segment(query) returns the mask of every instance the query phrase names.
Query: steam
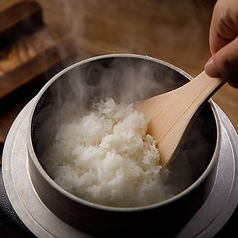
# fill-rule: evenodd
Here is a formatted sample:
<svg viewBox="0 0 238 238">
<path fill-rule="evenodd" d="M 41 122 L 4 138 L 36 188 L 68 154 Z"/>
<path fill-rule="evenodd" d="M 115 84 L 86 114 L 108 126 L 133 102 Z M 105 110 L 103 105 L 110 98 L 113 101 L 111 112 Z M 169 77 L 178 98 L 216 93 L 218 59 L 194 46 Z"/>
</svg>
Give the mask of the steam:
<svg viewBox="0 0 238 238">
<path fill-rule="evenodd" d="M 84 115 L 86 111 L 91 110 L 92 104 L 111 97 L 117 102 L 123 102 L 128 104 L 140 101 L 163 92 L 164 90 L 168 91 L 174 80 L 166 80 L 163 84 L 163 88 L 157 79 L 163 73 L 162 66 L 158 68 L 156 63 L 148 63 L 143 60 L 128 58 L 120 58 L 112 58 L 92 61 L 92 62 L 77 67 L 67 72 L 54 82 L 47 91 L 39 103 L 41 105 L 40 112 L 36 117 L 37 123 L 46 128 L 40 130 L 40 134 L 41 132 L 49 131 L 48 124 L 51 124 L 50 129 L 54 124 L 56 129 L 59 124 L 67 121 L 75 111 L 82 111 L 81 115 Z M 41 133 L 38 137 L 44 137 Z M 168 89 L 165 88 L 167 84 Z"/>
<path fill-rule="evenodd" d="M 55 12 L 55 18 L 45 13 L 45 21 L 56 31 L 61 35 L 70 34 L 75 37 L 77 46 L 78 60 L 101 54 L 114 53 L 128 53 L 147 54 L 172 63 L 182 68 L 186 65 L 186 69 L 203 67 L 203 62 L 199 61 L 199 56 L 193 55 L 194 49 L 202 48 L 203 42 L 200 35 L 204 31 L 208 32 L 209 24 L 201 27 L 201 19 L 194 9 L 188 9 L 193 17 L 185 16 L 183 25 L 177 23 L 177 17 L 167 0 L 159 1 L 162 6 L 159 12 L 153 1 L 132 0 L 132 1 L 123 0 L 116 3 L 112 1 L 85 0 L 77 1 L 52 0 L 55 9 L 50 9 L 51 14 Z M 173 89 L 182 85 L 187 81 L 183 76 L 165 66 L 150 61 L 127 58 L 111 58 L 92 61 L 67 72 L 53 83 L 42 98 L 33 118 L 33 142 L 37 156 L 41 156 L 54 139 L 58 126 L 70 120 L 71 115 L 79 111 L 83 115 L 91 109 L 92 104 L 111 96 L 117 102 L 134 103 L 142 100 Z M 205 112 L 201 114 L 192 129 L 174 164 L 171 165 L 171 175 L 167 181 L 169 189 L 176 188 L 176 183 L 181 182 L 188 184 L 195 181 L 205 169 L 211 159 L 216 137 L 215 124 L 211 110 L 207 105 Z M 40 0 L 39 2 L 47 9 L 48 1 Z M 154 24 L 153 32 L 147 29 L 148 25 Z M 208 47 L 208 57 L 204 56 L 204 63 L 210 55 Z M 206 9 L 200 8 L 200 13 Z M 124 12 L 121 16 L 118 12 Z M 175 26 L 172 30 L 171 25 Z"/>
<path fill-rule="evenodd" d="M 39 0 L 39 3 L 43 6 L 45 22 L 56 32 L 61 35 L 70 34 L 75 38 L 77 44 L 78 60 L 84 59 L 89 57 L 111 53 L 133 53 L 147 55 L 167 61 L 183 69 L 193 75 L 195 75 L 203 69 L 204 64 L 210 55 L 208 43 L 208 35 L 213 2 L 216 0 L 203 2 L 195 0 L 187 2 L 187 1 L 162 0 L 158 1 L 134 0 L 127 1 L 127 0 L 114 1 L 106 0 L 81 0 L 77 1 L 73 0 L 52 0 L 48 1 L 44 0 Z"/>
<path fill-rule="evenodd" d="M 92 108 L 92 104 L 111 97 L 117 102 L 134 103 L 139 101 L 170 90 L 180 86 L 188 81 L 184 76 L 172 69 L 164 65 L 145 59 L 129 57 L 110 57 L 108 58 L 94 59 L 87 63 L 79 65 L 65 73 L 54 82 L 46 91 L 41 98 L 33 118 L 33 127 L 32 129 L 33 145 L 39 160 L 54 140 L 58 127 L 63 123 L 70 123 L 74 114 L 82 116 L 88 113 Z M 167 189 L 170 191 L 176 191 L 178 185 L 184 184 L 184 189 L 197 179 L 205 169 L 209 162 L 213 152 L 216 136 L 214 119 L 208 104 L 203 112 L 201 112 L 194 124 L 188 137 L 175 160 L 170 169 L 172 172 L 167 181 Z"/>
</svg>

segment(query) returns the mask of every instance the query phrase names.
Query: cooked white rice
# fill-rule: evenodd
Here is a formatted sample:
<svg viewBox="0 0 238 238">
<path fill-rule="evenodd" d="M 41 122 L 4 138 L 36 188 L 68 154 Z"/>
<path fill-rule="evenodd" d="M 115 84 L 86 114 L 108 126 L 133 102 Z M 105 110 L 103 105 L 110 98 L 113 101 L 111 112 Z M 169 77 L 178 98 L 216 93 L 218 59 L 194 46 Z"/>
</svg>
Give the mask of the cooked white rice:
<svg viewBox="0 0 238 238">
<path fill-rule="evenodd" d="M 133 108 L 133 104 L 127 105 L 123 103 L 117 104 L 111 98 L 96 104 L 95 104 L 92 111 L 83 116 L 74 114 L 70 122 L 62 124 L 58 130 L 54 141 L 45 155 L 43 161 L 43 165 L 50 176 L 62 187 L 73 194 L 88 201 L 109 206 L 128 207 L 132 207 L 152 204 L 166 199 L 174 195 L 163 183 L 170 172 L 166 169 L 162 170 L 159 163 L 160 157 L 159 152 L 152 137 L 146 133 L 148 121 L 144 116 Z"/>
</svg>

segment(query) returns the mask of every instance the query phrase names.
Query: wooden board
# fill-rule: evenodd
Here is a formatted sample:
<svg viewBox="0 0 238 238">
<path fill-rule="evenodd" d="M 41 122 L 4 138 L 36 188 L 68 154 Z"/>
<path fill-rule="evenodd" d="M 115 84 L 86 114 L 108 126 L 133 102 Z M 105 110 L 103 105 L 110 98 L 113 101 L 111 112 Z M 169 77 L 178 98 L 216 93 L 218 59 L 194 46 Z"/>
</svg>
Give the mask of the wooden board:
<svg viewBox="0 0 238 238">
<path fill-rule="evenodd" d="M 37 2 L 31 1 L 27 2 L 20 2 L 12 6 L 1 12 L 0 13 L 0 39 L 1 41 L 0 48 L 2 48 L 6 46 L 20 38 L 21 36 L 28 35 L 34 32 L 40 27 L 44 24 L 42 20 L 42 10 L 40 6 Z"/>
<path fill-rule="evenodd" d="M 56 73 L 73 61 L 76 52 L 74 38 L 68 35 L 60 37 L 43 23 L 42 16 L 42 9 L 38 3 L 31 1 L 21 2 L 11 7 L 0 13 L 0 101 L 0 150 L 5 140 L 8 131 L 14 119 L 25 104 L 37 93 L 44 83 L 52 77 Z"/>
</svg>

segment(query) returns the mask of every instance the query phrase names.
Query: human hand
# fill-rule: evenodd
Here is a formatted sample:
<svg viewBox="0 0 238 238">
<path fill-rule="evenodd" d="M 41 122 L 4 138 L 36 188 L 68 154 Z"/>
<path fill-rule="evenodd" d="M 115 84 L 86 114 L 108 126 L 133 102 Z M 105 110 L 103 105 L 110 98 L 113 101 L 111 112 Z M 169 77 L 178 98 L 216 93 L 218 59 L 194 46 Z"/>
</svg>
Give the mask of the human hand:
<svg viewBox="0 0 238 238">
<path fill-rule="evenodd" d="M 205 66 L 205 70 L 207 74 L 211 77 L 223 77 L 227 78 L 229 84 L 234 87 L 238 88 L 238 25 L 238 0 L 218 0 L 214 8 L 211 23 L 209 40 L 212 57 L 208 61 Z"/>
</svg>

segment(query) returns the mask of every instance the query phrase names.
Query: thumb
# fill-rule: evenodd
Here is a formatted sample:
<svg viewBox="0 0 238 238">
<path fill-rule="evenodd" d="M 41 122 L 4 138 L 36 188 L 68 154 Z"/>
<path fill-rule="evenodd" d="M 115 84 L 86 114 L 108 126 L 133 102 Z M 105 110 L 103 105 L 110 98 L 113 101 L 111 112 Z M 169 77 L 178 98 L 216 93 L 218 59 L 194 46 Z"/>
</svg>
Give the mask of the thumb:
<svg viewBox="0 0 238 238">
<path fill-rule="evenodd" d="M 235 38 L 235 39 L 230 42 L 213 55 L 208 61 L 205 66 L 205 70 L 207 74 L 211 77 L 229 77 L 238 73 L 238 37 Z"/>
</svg>

